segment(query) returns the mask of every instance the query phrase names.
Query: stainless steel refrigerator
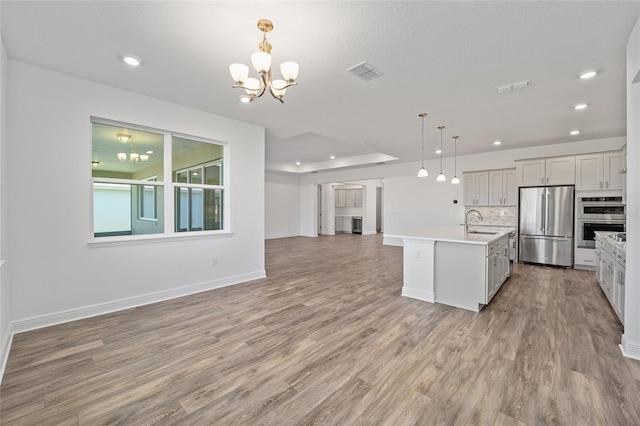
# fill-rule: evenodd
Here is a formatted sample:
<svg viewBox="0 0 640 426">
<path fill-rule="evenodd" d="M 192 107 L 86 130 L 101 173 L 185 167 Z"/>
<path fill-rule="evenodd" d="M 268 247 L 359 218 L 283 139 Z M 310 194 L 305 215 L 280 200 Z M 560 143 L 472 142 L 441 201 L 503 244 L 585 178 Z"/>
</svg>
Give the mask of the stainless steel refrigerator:
<svg viewBox="0 0 640 426">
<path fill-rule="evenodd" d="M 520 188 L 519 219 L 519 261 L 569 267 L 573 265 L 574 186 L 555 186 L 553 187 L 542 187 Z"/>
</svg>

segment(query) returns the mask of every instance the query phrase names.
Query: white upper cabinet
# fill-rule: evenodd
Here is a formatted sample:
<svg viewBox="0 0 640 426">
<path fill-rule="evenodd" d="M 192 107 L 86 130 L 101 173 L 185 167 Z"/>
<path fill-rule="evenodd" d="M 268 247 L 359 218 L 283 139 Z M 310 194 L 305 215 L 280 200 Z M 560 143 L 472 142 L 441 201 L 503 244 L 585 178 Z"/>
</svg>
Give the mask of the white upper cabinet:
<svg viewBox="0 0 640 426">
<path fill-rule="evenodd" d="M 464 206 L 484 206 L 489 205 L 489 172 L 479 172 L 463 173 L 464 197 Z"/>
<path fill-rule="evenodd" d="M 562 157 L 556 157 L 543 159 L 521 160 L 516 162 L 516 173 L 518 186 L 534 186 L 557 185 L 570 185 L 575 183 L 575 156 L 566 156 Z"/>
<path fill-rule="evenodd" d="M 363 189 L 334 189 L 335 199 L 335 207 L 362 207 L 363 203 Z"/>
<path fill-rule="evenodd" d="M 489 171 L 489 206 L 517 206 L 517 192 L 516 173 L 515 169 L 506 169 L 504 170 L 495 170 Z"/>
<path fill-rule="evenodd" d="M 576 190 L 622 190 L 624 175 L 620 173 L 624 167 L 623 154 L 620 152 L 607 152 L 603 153 L 576 155 Z"/>
</svg>

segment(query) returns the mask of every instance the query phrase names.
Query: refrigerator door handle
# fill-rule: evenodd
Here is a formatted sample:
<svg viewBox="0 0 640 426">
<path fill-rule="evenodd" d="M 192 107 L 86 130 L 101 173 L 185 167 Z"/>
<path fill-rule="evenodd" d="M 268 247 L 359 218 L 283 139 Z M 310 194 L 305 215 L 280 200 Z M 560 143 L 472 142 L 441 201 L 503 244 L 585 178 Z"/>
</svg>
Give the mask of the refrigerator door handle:
<svg viewBox="0 0 640 426">
<path fill-rule="evenodd" d="M 549 232 L 549 203 L 549 198 L 550 194 L 548 190 L 545 190 L 545 216 L 544 214 L 545 220 L 545 230 Z"/>
<path fill-rule="evenodd" d="M 545 190 L 543 189 L 541 193 L 540 211 L 541 217 L 541 226 L 540 231 L 544 233 L 546 218 L 545 214 L 546 210 Z"/>
<path fill-rule="evenodd" d="M 564 241 L 572 239 L 570 238 L 572 237 L 562 236 L 541 236 L 527 235 L 523 235 L 520 237 L 524 240 L 531 239 L 529 240 L 540 239 L 556 241 Z"/>
</svg>

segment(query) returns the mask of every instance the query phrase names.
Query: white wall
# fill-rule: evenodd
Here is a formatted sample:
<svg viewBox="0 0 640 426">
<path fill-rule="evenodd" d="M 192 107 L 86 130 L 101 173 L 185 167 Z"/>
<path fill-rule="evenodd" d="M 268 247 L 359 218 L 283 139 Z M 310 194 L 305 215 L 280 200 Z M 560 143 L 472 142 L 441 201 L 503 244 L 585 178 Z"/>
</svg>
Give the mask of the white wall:
<svg viewBox="0 0 640 426">
<path fill-rule="evenodd" d="M 17 331 L 69 320 L 244 281 L 264 276 L 264 155 L 264 129 L 193 109 L 10 60 L 8 64 L 8 107 L 7 118 L 9 195 L 8 204 L 10 221 L 9 240 L 11 250 L 9 275 L 12 295 L 11 323 Z M 147 243 L 102 246 L 88 245 L 90 236 L 91 116 L 136 124 L 229 143 L 229 186 L 231 235 L 166 239 Z M 212 266 L 212 257 L 217 257 L 217 266 Z"/>
<path fill-rule="evenodd" d="M 265 175 L 265 238 L 277 238 L 295 236 L 299 235 L 300 221 L 300 194 L 299 177 L 296 175 L 285 174 L 281 173 L 267 172 Z"/>
<path fill-rule="evenodd" d="M 8 196 L 7 173 L 7 117 L 7 64 L 8 60 L 3 41 L 0 39 L 0 383 L 1 381 L 10 345 L 10 314 L 11 302 L 10 283 L 8 275 L 8 205 L 7 200 Z"/>
<path fill-rule="evenodd" d="M 627 150 L 627 228 L 628 238 L 626 255 L 629 260 L 635 260 L 640 259 L 640 18 L 636 23 L 628 41 L 627 48 L 627 132 L 628 139 Z M 624 354 L 640 360 L 640 305 L 640 264 L 636 261 L 628 261 L 626 266 L 625 295 L 625 329 L 622 338 L 622 349 Z"/>
</svg>

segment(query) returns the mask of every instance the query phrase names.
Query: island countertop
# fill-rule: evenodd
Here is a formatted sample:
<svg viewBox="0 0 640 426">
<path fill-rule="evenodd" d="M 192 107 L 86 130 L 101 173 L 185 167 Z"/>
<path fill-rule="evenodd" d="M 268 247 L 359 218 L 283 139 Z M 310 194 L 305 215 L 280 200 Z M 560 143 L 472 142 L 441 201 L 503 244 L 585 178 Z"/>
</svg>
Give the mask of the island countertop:
<svg viewBox="0 0 640 426">
<path fill-rule="evenodd" d="M 505 228 L 504 230 L 488 231 L 475 231 L 465 232 L 464 226 L 443 226 L 441 227 L 428 227 L 416 229 L 405 235 L 399 236 L 404 240 L 414 240 L 437 241 L 459 243 L 486 245 L 498 240 L 513 231 L 516 228 Z"/>
</svg>

